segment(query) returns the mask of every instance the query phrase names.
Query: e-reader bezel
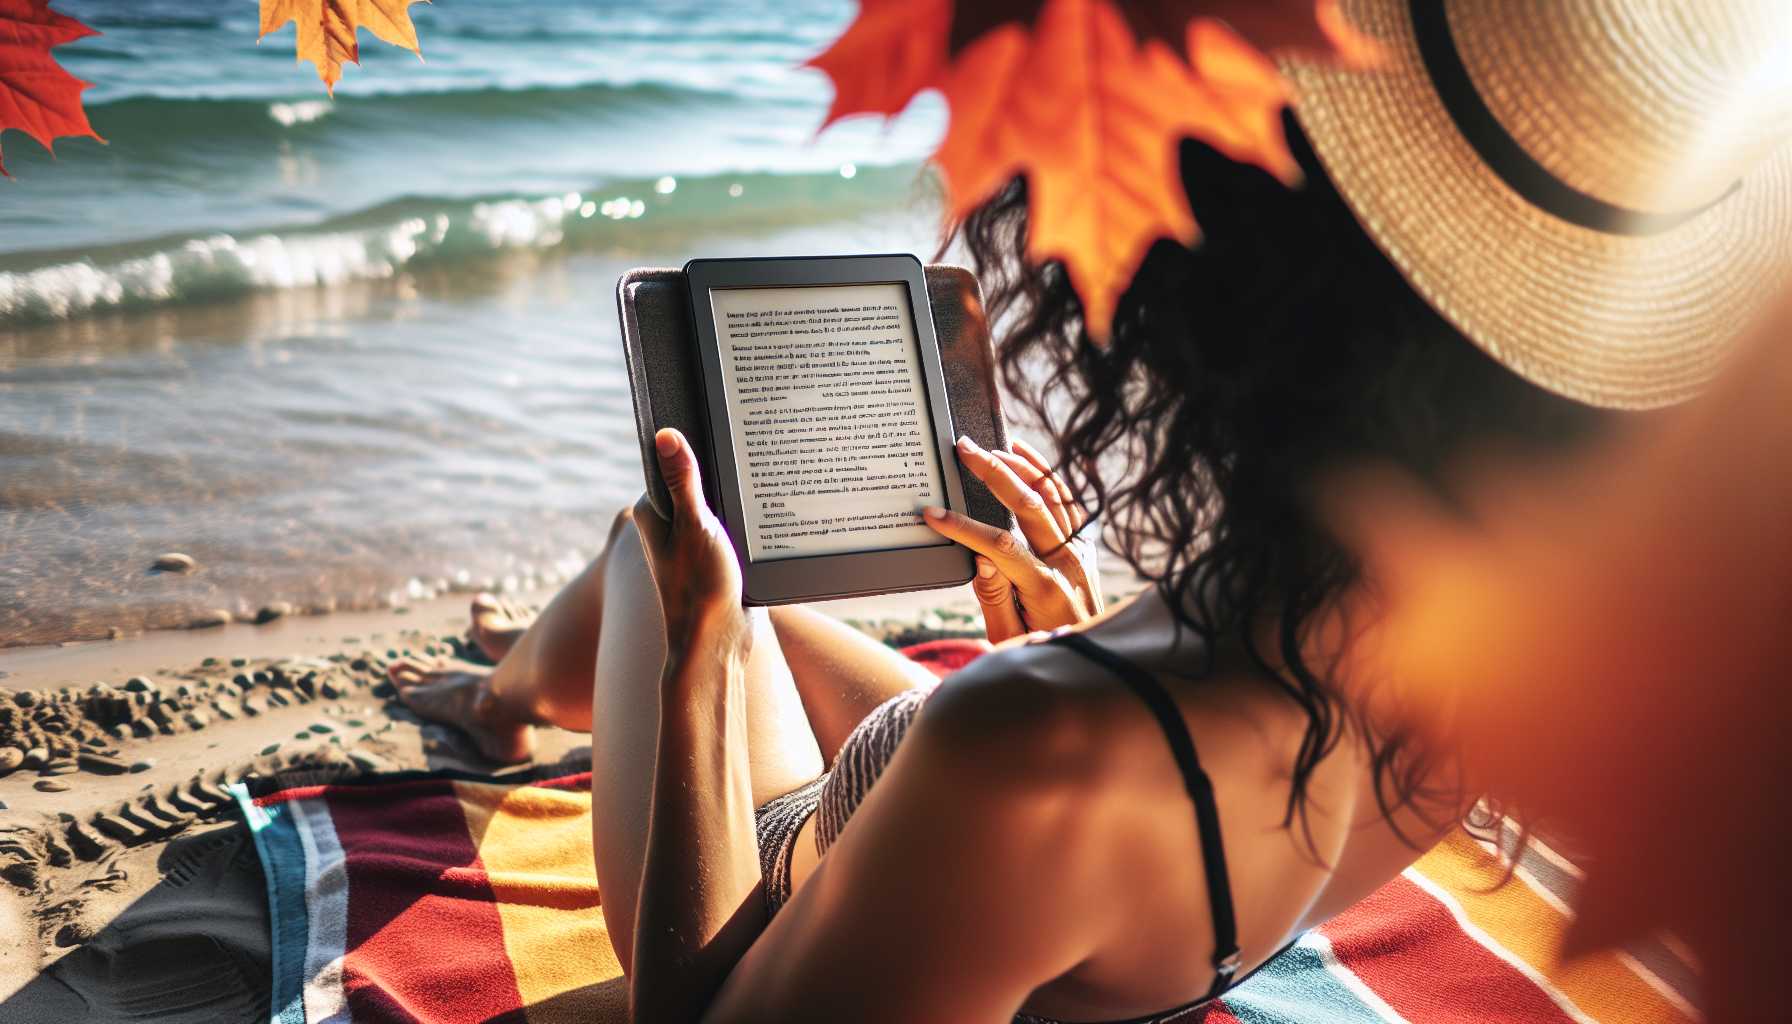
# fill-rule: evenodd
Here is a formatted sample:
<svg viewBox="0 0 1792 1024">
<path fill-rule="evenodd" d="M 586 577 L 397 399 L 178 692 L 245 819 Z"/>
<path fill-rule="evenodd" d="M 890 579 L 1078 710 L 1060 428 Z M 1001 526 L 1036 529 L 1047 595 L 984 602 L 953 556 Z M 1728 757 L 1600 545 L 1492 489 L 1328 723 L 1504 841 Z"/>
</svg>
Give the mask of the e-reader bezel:
<svg viewBox="0 0 1792 1024">
<path fill-rule="evenodd" d="M 956 436 L 921 262 L 910 254 L 848 256 L 693 259 L 684 266 L 705 393 L 710 441 L 723 522 L 743 569 L 744 598 L 748 604 L 767 605 L 868 593 L 948 587 L 967 583 L 974 572 L 970 553 L 953 543 L 856 552 L 807 555 L 755 562 L 748 557 L 743 495 L 730 422 L 711 293 L 713 289 L 812 287 L 867 284 L 901 284 L 905 288 L 919 351 L 923 385 L 948 509 L 964 513 L 966 505 L 962 486 L 951 460 Z"/>
</svg>

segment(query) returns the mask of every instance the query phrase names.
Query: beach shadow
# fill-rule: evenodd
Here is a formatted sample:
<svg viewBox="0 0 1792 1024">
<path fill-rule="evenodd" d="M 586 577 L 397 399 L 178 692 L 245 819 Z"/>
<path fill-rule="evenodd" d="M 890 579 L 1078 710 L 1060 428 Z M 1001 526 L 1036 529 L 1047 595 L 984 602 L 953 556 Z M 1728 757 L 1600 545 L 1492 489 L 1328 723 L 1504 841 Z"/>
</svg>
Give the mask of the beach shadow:
<svg viewBox="0 0 1792 1024">
<path fill-rule="evenodd" d="M 271 976 L 270 929 L 263 872 L 247 827 L 239 822 L 186 836 L 168 843 L 155 862 L 161 879 L 81 946 L 71 951 L 0 1002 L 0 1020 L 12 1024 L 143 1024 L 226 1024 L 264 1021 L 268 1017 Z"/>
<path fill-rule="evenodd" d="M 526 1010 L 528 1024 L 628 1024 L 628 990 L 626 977 L 619 976 L 609 980 L 575 989 L 529 1005 Z M 483 1024 L 514 1024 L 514 1015 L 507 1014 L 501 1017 L 490 1018 Z"/>
</svg>

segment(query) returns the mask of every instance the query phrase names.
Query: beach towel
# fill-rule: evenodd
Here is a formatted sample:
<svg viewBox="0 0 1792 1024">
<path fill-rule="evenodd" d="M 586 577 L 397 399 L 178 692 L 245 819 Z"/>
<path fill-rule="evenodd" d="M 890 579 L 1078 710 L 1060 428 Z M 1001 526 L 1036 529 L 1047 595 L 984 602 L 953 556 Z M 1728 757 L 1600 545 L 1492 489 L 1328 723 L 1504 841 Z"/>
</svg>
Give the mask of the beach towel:
<svg viewBox="0 0 1792 1024">
<path fill-rule="evenodd" d="M 550 770 L 519 780 L 418 772 L 319 785 L 255 779 L 235 789 L 265 868 L 272 925 L 272 1023 L 299 1024 L 349 1021 L 514 1022 L 624 1022 L 626 991 L 604 925 L 591 856 L 589 773 L 557 774 Z M 1556 956 L 1580 873 L 1567 859 L 1533 838 L 1507 884 L 1492 838 L 1457 831 L 1373 895 L 1300 939 L 1205 1014 L 1206 1024 L 1357 1024 L 1492 1021 L 1670 1024 L 1695 1020 L 1693 972 L 1668 944 L 1657 940 L 1563 964 Z M 917 660 L 944 674 L 983 649 L 965 641 L 916 650 Z"/>
</svg>

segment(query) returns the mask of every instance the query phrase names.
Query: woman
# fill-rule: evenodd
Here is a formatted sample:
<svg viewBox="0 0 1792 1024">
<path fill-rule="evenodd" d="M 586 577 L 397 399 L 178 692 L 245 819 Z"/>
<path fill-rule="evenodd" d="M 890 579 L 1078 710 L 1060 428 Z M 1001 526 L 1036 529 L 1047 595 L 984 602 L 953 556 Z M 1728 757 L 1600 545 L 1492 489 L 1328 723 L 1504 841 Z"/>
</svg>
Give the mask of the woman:
<svg viewBox="0 0 1792 1024">
<path fill-rule="evenodd" d="M 1027 197 L 1017 183 L 969 218 L 959 235 L 991 290 L 1008 385 L 1050 427 L 1065 473 L 1029 449 L 990 453 L 962 443 L 957 456 L 1015 512 L 1025 543 L 947 512 L 926 521 L 977 553 L 977 591 L 996 650 L 940 685 L 885 648 L 807 608 L 742 611 L 739 570 L 722 529 L 705 507 L 689 446 L 673 431 L 656 439 L 677 514 L 666 524 L 644 504 L 615 523 L 605 553 L 519 636 L 495 604 L 475 604 L 475 635 L 502 660 L 490 675 L 394 668 L 402 699 L 422 714 L 466 727 L 492 757 L 527 757 L 533 723 L 592 731 L 596 864 L 607 920 L 639 1020 L 1155 1021 L 1197 1011 L 1290 941 L 1390 880 L 1473 805 L 1447 752 L 1411 739 L 1402 710 L 1352 656 L 1374 617 L 1374 586 L 1319 515 L 1320 492 L 1337 469 L 1366 461 L 1396 465 L 1450 500 L 1449 465 L 1468 451 L 1554 452 L 1596 432 L 1607 417 L 1592 406 L 1650 406 L 1691 393 L 1766 276 L 1788 265 L 1784 230 L 1759 237 L 1792 188 L 1785 149 L 1689 169 L 1657 129 L 1720 124 L 1719 111 L 1678 110 L 1646 82 L 1599 74 L 1661 44 L 1640 21 L 1609 18 L 1598 0 L 1559 5 L 1556 18 L 1501 18 L 1500 3 L 1362 1 L 1346 11 L 1389 49 L 1388 68 L 1369 74 L 1291 66 L 1303 100 L 1289 134 L 1308 181 L 1294 190 L 1193 143 L 1182 148 L 1184 182 L 1205 238 L 1195 250 L 1159 243 L 1122 300 L 1109 346 L 1091 344 L 1063 273 L 1020 264 Z M 1080 556 L 1084 513 L 1074 494 L 1105 510 L 1109 539 L 1155 586 L 1107 611 Z M 1567 89 L 1518 57 L 1567 52 L 1545 71 L 1591 67 L 1597 80 Z M 1645 318 L 1630 308 L 1671 286 L 1676 303 Z M 1745 48 L 1733 17 L 1707 38 Z M 1729 154 L 1702 133 L 1702 156 Z"/>
</svg>

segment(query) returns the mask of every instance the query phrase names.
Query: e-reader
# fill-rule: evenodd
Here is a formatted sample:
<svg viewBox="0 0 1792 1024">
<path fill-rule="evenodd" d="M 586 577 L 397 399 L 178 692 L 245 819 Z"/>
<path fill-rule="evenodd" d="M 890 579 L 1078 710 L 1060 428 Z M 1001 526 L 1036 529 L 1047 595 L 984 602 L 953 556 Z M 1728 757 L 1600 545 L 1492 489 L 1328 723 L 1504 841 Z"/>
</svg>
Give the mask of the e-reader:
<svg viewBox="0 0 1792 1024">
<path fill-rule="evenodd" d="M 649 495 L 663 515 L 670 500 L 658 475 L 651 437 L 661 426 L 679 427 L 697 451 L 709 505 L 722 521 L 741 561 L 747 604 L 772 604 L 958 585 L 972 576 L 970 554 L 923 525 L 921 507 L 938 504 L 1009 529 L 1013 522 L 1006 509 L 956 461 L 952 442 L 961 432 L 987 446 L 1006 447 L 987 333 L 974 277 L 959 267 L 926 267 L 908 255 L 695 259 L 681 272 L 640 269 L 619 280 L 618 298 Z"/>
</svg>

